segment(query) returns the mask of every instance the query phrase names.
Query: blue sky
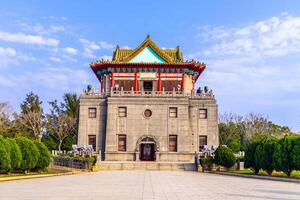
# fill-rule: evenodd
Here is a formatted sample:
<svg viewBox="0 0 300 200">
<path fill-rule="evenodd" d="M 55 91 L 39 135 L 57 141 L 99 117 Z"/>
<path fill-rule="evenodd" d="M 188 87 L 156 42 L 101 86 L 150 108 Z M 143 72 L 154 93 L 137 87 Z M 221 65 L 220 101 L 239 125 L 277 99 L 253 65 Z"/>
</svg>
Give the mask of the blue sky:
<svg viewBox="0 0 300 200">
<path fill-rule="evenodd" d="M 66 1 L 0 1 L 0 101 L 8 101 L 17 110 L 26 93 L 33 91 L 41 96 L 46 108 L 48 100 L 61 99 L 63 92 L 81 92 L 88 84 L 92 84 L 95 88 L 99 88 L 99 83 L 88 66 L 91 61 L 101 58 L 109 59 L 116 45 L 133 48 L 145 39 L 146 35 L 150 34 L 152 38 L 160 47 L 173 48 L 180 45 L 186 59 L 195 59 L 205 62 L 208 67 L 197 83 L 200 86 L 207 85 L 215 91 L 221 113 L 228 112 L 243 114 L 254 112 L 263 114 L 276 123 L 289 126 L 296 131 L 300 129 L 300 2 L 296 0 L 292 1 L 257 0 L 189 1 L 154 1 Z"/>
</svg>

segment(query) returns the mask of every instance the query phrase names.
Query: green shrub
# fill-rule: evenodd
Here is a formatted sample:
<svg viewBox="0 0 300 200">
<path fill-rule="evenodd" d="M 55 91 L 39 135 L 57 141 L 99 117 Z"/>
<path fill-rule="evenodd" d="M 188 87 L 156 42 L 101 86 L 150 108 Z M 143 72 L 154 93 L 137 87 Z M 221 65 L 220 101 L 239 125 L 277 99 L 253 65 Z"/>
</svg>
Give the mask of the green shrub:
<svg viewBox="0 0 300 200">
<path fill-rule="evenodd" d="M 225 146 L 219 146 L 215 152 L 215 157 L 214 159 L 216 164 L 219 165 L 226 167 L 227 169 L 231 167 L 236 163 L 236 159 L 234 154 L 232 150 Z"/>
<path fill-rule="evenodd" d="M 5 173 L 9 172 L 11 170 L 11 166 L 10 151 L 10 143 L 8 143 L 6 139 L 1 135 L 0 136 L 0 172 Z"/>
<path fill-rule="evenodd" d="M 54 136 L 49 135 L 47 136 L 43 136 L 41 141 L 43 142 L 41 143 L 44 143 L 50 152 L 51 151 L 57 149 L 57 145 L 58 143 L 55 138 L 52 137 Z"/>
<path fill-rule="evenodd" d="M 11 166 L 12 170 L 16 170 L 16 169 L 20 168 L 22 160 L 22 154 L 20 148 L 17 143 L 15 139 L 11 138 L 6 138 L 7 142 L 10 143 L 10 152 Z"/>
<path fill-rule="evenodd" d="M 275 147 L 278 141 L 276 137 L 267 135 L 263 137 L 258 141 L 258 144 L 255 151 L 254 157 L 255 165 L 257 170 L 263 169 L 264 170 L 270 175 L 271 175 L 274 169 L 274 166 L 273 155 Z"/>
<path fill-rule="evenodd" d="M 54 160 L 67 161 L 87 161 L 91 167 L 92 166 L 95 164 L 96 160 L 96 158 L 94 157 L 90 157 L 74 156 L 58 156 L 54 157 Z"/>
<path fill-rule="evenodd" d="M 259 143 L 256 141 L 252 141 L 247 147 L 245 152 L 244 161 L 245 163 L 244 164 L 245 168 L 250 168 L 255 172 L 253 173 L 258 174 L 259 170 L 259 166 L 257 164 L 256 166 L 255 159 L 255 155 L 256 149 Z"/>
<path fill-rule="evenodd" d="M 205 170 L 211 170 L 213 166 L 214 161 L 212 157 L 201 157 L 200 160 L 200 164 L 203 168 Z"/>
<path fill-rule="evenodd" d="M 76 136 L 72 135 L 70 135 L 64 139 L 62 145 L 62 150 L 71 151 L 72 149 L 72 145 L 75 144 L 76 144 Z"/>
<path fill-rule="evenodd" d="M 230 148 L 234 153 L 235 151 L 235 153 L 240 151 L 241 147 L 241 143 L 239 139 L 233 139 L 229 141 L 227 145 L 229 149 Z"/>
<path fill-rule="evenodd" d="M 38 161 L 37 162 L 35 168 L 39 170 L 43 170 L 47 168 L 50 164 L 51 160 L 51 156 L 47 148 L 43 143 L 36 141 L 34 141 L 35 144 L 38 149 L 39 153 Z"/>
<path fill-rule="evenodd" d="M 39 155 L 39 151 L 38 149 L 32 140 L 29 139 L 24 137 L 19 137 L 15 139 L 20 148 L 22 153 L 22 157 L 23 159 L 21 163 L 20 169 L 26 172 L 28 170 L 35 168 L 38 161 Z"/>
<path fill-rule="evenodd" d="M 295 138 L 295 142 L 294 145 L 295 145 L 293 149 L 292 156 L 293 154 L 293 162 L 295 170 L 300 170 L 300 137 L 296 137 L 298 138 Z"/>
<path fill-rule="evenodd" d="M 5 172 L 6 173 L 10 171 L 11 169 L 11 164 L 10 155 L 8 151 L 6 150 L 5 146 L 0 145 L 0 171 L 1 173 Z"/>
<path fill-rule="evenodd" d="M 286 135 L 284 138 L 280 139 L 278 143 L 276 144 L 274 154 L 273 153 L 274 165 L 275 169 L 279 171 L 283 171 L 289 177 L 293 170 L 298 169 L 300 168 L 299 157 L 300 149 L 299 144 L 300 146 L 300 140 L 299 136 Z"/>
</svg>

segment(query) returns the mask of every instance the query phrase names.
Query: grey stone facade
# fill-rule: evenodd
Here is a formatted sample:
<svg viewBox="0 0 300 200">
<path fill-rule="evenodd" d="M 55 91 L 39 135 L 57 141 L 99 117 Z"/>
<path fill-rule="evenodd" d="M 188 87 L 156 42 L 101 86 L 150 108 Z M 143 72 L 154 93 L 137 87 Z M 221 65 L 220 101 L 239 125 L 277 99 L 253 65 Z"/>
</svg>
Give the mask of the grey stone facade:
<svg viewBox="0 0 300 200">
<path fill-rule="evenodd" d="M 217 109 L 216 101 L 212 93 L 193 95 L 194 94 L 178 93 L 173 91 L 167 94 L 152 92 L 145 93 L 141 92 L 140 94 L 119 92 L 115 94 L 108 95 L 92 93 L 85 93 L 80 96 L 80 111 L 79 124 L 78 145 L 84 145 L 88 144 L 88 135 L 96 135 L 96 151 L 102 153 L 102 158 L 108 161 L 138 161 L 139 159 L 141 141 L 145 138 L 150 138 L 155 144 L 155 161 L 194 161 L 194 151 L 199 152 L 199 136 L 207 136 L 207 147 L 218 146 L 219 142 L 218 134 Z M 122 152 L 118 151 L 118 134 L 126 135 L 126 151 Z M 169 152 L 169 135 L 177 135 L 177 152 Z M 126 107 L 127 111 L 126 117 L 118 117 L 118 107 Z M 169 115 L 169 107 L 177 108 L 177 117 L 172 119 Z M 88 113 L 88 108 L 96 108 L 96 118 L 89 118 Z M 200 118 L 199 109 L 207 109 L 207 117 L 203 119 Z M 147 109 L 152 111 L 151 117 L 145 117 L 143 112 Z"/>
<path fill-rule="evenodd" d="M 174 49 L 160 49 L 149 36 L 135 49 L 122 49 L 118 45 L 113 53 L 112 60 L 99 60 L 89 64 L 100 83 L 100 94 L 92 91 L 86 92 L 80 96 L 80 107 L 78 145 L 92 145 L 96 152 L 101 152 L 102 159 L 109 161 L 136 161 L 187 162 L 194 161 L 195 152 L 207 153 L 219 145 L 218 130 L 218 114 L 216 101 L 212 92 L 205 88 L 205 93 L 199 88 L 195 95 L 195 84 L 206 67 L 204 63 L 196 61 L 184 61 L 179 45 Z"/>
</svg>

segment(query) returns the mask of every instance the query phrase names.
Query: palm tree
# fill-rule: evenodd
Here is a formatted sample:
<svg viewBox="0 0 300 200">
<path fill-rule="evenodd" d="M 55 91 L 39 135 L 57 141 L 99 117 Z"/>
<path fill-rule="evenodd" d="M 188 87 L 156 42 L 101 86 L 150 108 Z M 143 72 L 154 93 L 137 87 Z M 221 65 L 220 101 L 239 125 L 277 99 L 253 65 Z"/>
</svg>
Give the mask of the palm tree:
<svg viewBox="0 0 300 200">
<path fill-rule="evenodd" d="M 63 106 L 65 109 L 65 113 L 70 117 L 77 119 L 79 114 L 79 98 L 78 98 L 76 93 L 65 93 L 63 97 L 64 103 L 63 102 Z"/>
</svg>

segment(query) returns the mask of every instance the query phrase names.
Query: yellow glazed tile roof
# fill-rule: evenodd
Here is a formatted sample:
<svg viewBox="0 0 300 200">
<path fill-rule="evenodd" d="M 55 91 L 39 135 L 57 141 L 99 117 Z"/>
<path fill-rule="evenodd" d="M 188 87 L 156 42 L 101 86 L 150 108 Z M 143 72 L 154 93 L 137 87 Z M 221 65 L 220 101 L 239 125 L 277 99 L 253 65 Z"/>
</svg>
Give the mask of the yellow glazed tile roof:
<svg viewBox="0 0 300 200">
<path fill-rule="evenodd" d="M 174 49 L 160 49 L 152 40 L 148 35 L 147 37 L 137 48 L 133 49 L 122 49 L 117 46 L 115 52 L 114 50 L 112 61 L 115 62 L 125 62 L 125 63 L 132 59 L 134 57 L 145 48 L 149 46 L 160 56 L 169 63 L 179 63 L 184 62 L 183 59 L 183 55 L 181 51 L 180 50 L 179 46 Z"/>
</svg>

